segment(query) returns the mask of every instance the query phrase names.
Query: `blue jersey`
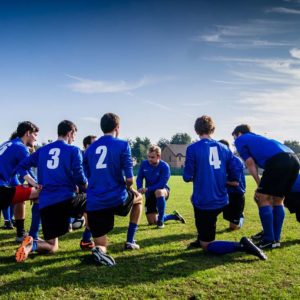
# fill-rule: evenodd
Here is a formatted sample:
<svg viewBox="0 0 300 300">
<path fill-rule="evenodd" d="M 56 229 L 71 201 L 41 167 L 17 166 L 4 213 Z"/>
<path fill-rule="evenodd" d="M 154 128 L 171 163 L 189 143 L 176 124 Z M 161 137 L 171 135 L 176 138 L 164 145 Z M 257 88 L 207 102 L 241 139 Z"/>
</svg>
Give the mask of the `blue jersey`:
<svg viewBox="0 0 300 300">
<path fill-rule="evenodd" d="M 40 209 L 69 199 L 75 196 L 77 185 L 83 185 L 88 183 L 83 171 L 81 150 L 78 147 L 67 144 L 64 140 L 58 140 L 40 148 L 30 156 L 21 162 L 18 167 L 18 171 L 22 177 L 28 174 L 29 167 L 37 167 L 38 171 L 38 181 L 43 187 L 39 195 L 39 205 Z"/>
<path fill-rule="evenodd" d="M 246 133 L 238 137 L 235 141 L 235 145 L 238 152 L 242 159 L 245 161 L 250 157 L 252 157 L 257 165 L 261 168 L 265 168 L 266 161 L 277 154 L 284 152 L 293 153 L 291 149 L 277 141 L 252 133 Z"/>
<path fill-rule="evenodd" d="M 299 174 L 296 180 L 293 185 L 292 190 L 291 188 L 291 193 L 295 193 L 295 192 L 299 193 L 300 191 L 300 174 Z"/>
<path fill-rule="evenodd" d="M 129 178 L 133 178 L 133 166 L 130 148 L 128 142 L 109 135 L 104 135 L 90 145 L 86 151 L 84 157 L 84 165 L 86 173 L 88 177 L 89 184 L 87 190 L 87 211 L 92 211 L 115 207 L 123 204 L 128 196 L 126 188 L 126 183 L 124 177 Z"/>
<path fill-rule="evenodd" d="M 23 144 L 22 140 L 19 137 L 10 141 L 3 143 L 0 147 L 0 186 L 18 185 L 20 183 L 15 173 L 15 169 L 19 163 L 19 162 L 30 155 L 29 151 L 27 146 Z"/>
<path fill-rule="evenodd" d="M 228 194 L 229 193 L 240 194 L 244 194 L 246 189 L 246 184 L 244 172 L 244 164 L 240 158 L 236 156 L 233 156 L 232 164 L 232 168 L 234 168 L 236 172 L 235 173 L 237 177 L 238 175 L 238 181 L 239 185 L 237 186 L 231 186 L 227 185 Z M 227 180 L 230 181 L 234 181 L 233 178 L 232 179 L 230 175 L 228 175 Z"/>
<path fill-rule="evenodd" d="M 145 160 L 141 163 L 136 181 L 137 186 L 137 190 L 143 187 L 143 179 L 145 179 L 145 185 L 147 189 L 148 192 L 155 192 L 155 190 L 160 189 L 168 188 L 167 183 L 170 177 L 170 168 L 168 164 L 164 161 L 160 160 L 157 166 L 154 166 L 149 163 L 148 160 Z"/>
<path fill-rule="evenodd" d="M 214 140 L 206 139 L 201 139 L 201 140 L 188 146 L 186 156 L 183 178 L 185 182 L 193 181 L 193 187 L 192 202 L 195 207 L 206 210 L 211 210 L 221 208 L 228 204 L 228 195 L 226 186 L 227 178 L 227 174 L 235 181 L 237 181 L 237 177 L 232 163 L 233 161 L 233 154 L 228 148 L 228 147 Z"/>
</svg>

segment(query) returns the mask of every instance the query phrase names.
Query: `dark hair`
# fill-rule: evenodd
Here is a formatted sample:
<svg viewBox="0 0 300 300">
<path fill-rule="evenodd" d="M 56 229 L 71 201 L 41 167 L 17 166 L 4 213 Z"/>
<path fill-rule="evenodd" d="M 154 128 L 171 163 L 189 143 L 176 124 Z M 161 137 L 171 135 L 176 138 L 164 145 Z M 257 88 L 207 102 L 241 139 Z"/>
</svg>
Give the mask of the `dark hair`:
<svg viewBox="0 0 300 300">
<path fill-rule="evenodd" d="M 57 130 L 58 136 L 63 136 L 63 137 L 67 135 L 70 131 L 72 131 L 76 132 L 77 130 L 77 129 L 76 125 L 72 122 L 68 120 L 63 120 L 63 121 L 59 123 Z"/>
<path fill-rule="evenodd" d="M 240 124 L 242 125 L 239 125 L 236 127 L 232 133 L 232 135 L 233 135 L 237 136 L 239 133 L 243 134 L 251 132 L 251 127 L 249 125 L 245 124 Z"/>
<path fill-rule="evenodd" d="M 197 134 L 200 135 L 206 134 L 210 134 L 214 133 L 215 127 L 215 125 L 211 117 L 209 116 L 204 115 L 196 119 L 194 127 Z"/>
<path fill-rule="evenodd" d="M 113 113 L 107 113 L 102 116 L 100 123 L 101 131 L 102 129 L 103 133 L 108 133 L 113 131 L 120 123 L 120 117 Z"/>
<path fill-rule="evenodd" d="M 19 123 L 18 122 L 18 126 L 16 130 L 16 131 L 13 132 L 10 137 L 10 140 L 14 139 L 18 137 L 23 137 L 28 130 L 31 133 L 40 131 L 39 130 L 39 129 L 36 125 L 29 121 L 24 121 Z"/>
<path fill-rule="evenodd" d="M 95 135 L 88 135 L 90 136 L 86 136 L 83 140 L 83 145 L 85 149 L 86 149 L 88 145 L 92 144 L 92 140 L 97 138 L 96 137 Z"/>
<path fill-rule="evenodd" d="M 229 149 L 230 147 L 230 145 L 228 141 L 224 139 L 219 140 L 218 142 L 223 144 L 227 146 Z"/>
</svg>

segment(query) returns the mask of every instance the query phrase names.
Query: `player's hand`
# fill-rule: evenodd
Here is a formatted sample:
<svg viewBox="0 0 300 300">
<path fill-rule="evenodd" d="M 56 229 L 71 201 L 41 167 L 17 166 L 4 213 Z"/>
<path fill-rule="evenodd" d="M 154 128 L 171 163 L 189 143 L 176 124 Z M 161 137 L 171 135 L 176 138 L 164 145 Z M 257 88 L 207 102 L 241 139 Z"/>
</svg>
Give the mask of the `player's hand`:
<svg viewBox="0 0 300 300">
<path fill-rule="evenodd" d="M 139 193 L 144 194 L 147 192 L 147 188 L 140 188 L 138 191 Z"/>
</svg>

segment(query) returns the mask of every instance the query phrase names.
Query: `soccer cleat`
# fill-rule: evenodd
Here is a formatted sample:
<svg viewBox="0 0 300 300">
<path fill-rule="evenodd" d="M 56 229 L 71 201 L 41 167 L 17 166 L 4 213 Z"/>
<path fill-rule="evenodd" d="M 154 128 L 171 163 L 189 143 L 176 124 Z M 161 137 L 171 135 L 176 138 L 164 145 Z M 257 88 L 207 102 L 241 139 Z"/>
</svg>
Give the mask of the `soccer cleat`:
<svg viewBox="0 0 300 300">
<path fill-rule="evenodd" d="M 274 241 L 269 241 L 261 240 L 255 245 L 261 249 L 272 249 L 279 248 L 280 246 L 280 242 Z"/>
<path fill-rule="evenodd" d="M 5 221 L 4 224 L 3 229 L 5 230 L 9 230 L 14 229 L 13 223 L 10 221 Z"/>
<path fill-rule="evenodd" d="M 199 240 L 198 239 L 190 243 L 187 247 L 187 249 L 190 249 L 201 248 L 201 245 Z"/>
<path fill-rule="evenodd" d="M 84 242 L 86 241 L 81 240 L 80 244 L 80 248 L 83 250 L 90 250 L 95 247 L 95 243 L 92 241 Z"/>
<path fill-rule="evenodd" d="M 256 256 L 262 260 L 267 260 L 267 257 L 262 250 L 255 245 L 251 240 L 245 237 L 242 237 L 242 238 L 240 241 L 241 248 L 247 253 L 251 254 Z"/>
<path fill-rule="evenodd" d="M 251 236 L 251 240 L 254 241 L 260 241 L 263 237 L 264 231 L 262 231 L 256 234 Z"/>
<path fill-rule="evenodd" d="M 179 214 L 178 211 L 174 210 L 173 212 L 173 216 L 174 215 L 179 219 L 177 220 L 184 224 L 186 223 L 186 222 L 182 215 Z"/>
<path fill-rule="evenodd" d="M 157 221 L 157 228 L 159 229 L 163 229 L 164 227 L 164 223 L 161 221 Z"/>
<path fill-rule="evenodd" d="M 30 236 L 26 236 L 23 241 L 21 245 L 17 250 L 15 256 L 16 262 L 24 262 L 27 258 L 29 253 L 31 252 L 33 244 L 33 238 Z"/>
<path fill-rule="evenodd" d="M 111 267 L 115 265 L 116 264 L 114 259 L 110 256 L 105 253 L 104 253 L 102 249 L 98 247 L 94 247 L 92 250 L 92 254 L 94 258 L 95 262 L 98 262 L 96 263 Z"/>
<path fill-rule="evenodd" d="M 124 249 L 127 250 L 139 250 L 140 248 L 141 247 L 137 244 L 135 243 L 137 242 L 129 243 L 131 242 L 126 242 L 124 246 Z"/>
</svg>

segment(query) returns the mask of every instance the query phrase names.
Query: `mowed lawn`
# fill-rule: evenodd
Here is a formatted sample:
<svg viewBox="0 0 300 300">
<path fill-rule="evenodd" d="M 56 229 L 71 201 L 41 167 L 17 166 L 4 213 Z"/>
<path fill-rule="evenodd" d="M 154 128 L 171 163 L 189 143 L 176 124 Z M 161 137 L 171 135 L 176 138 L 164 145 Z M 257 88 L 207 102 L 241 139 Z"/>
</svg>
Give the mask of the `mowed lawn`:
<svg viewBox="0 0 300 300">
<path fill-rule="evenodd" d="M 112 268 L 94 265 L 89 252 L 82 252 L 79 247 L 82 230 L 70 233 L 60 239 L 60 250 L 54 255 L 42 255 L 32 254 L 25 263 L 19 264 L 14 263 L 14 253 L 17 246 L 14 242 L 15 232 L 0 230 L 0 299 L 9 299 L 148 299 L 152 298 L 165 299 L 260 299 L 281 298 L 300 299 L 300 224 L 296 223 L 295 216 L 287 213 L 282 238 L 282 247 L 279 249 L 267 251 L 268 261 L 262 261 L 251 255 L 240 253 L 218 256 L 209 255 L 198 249 L 186 251 L 186 246 L 195 239 L 196 234 L 190 197 L 192 185 L 184 183 L 180 176 L 173 176 L 170 181 L 171 195 L 167 205 L 167 213 L 177 209 L 186 219 L 187 225 L 169 221 L 163 230 L 147 225 L 144 214 L 136 238 L 141 247 L 141 251 L 124 252 L 123 247 L 126 236 L 128 218 L 116 218 L 115 229 L 109 234 L 110 242 L 109 253 L 115 258 L 117 265 Z M 249 236 L 261 230 L 256 206 L 252 198 L 255 186 L 253 180 L 247 177 L 246 216 L 244 227 L 238 232 L 226 232 L 227 224 L 220 215 L 217 226 L 217 239 L 239 241 L 242 236 Z M 31 205 L 27 204 L 28 217 Z"/>
</svg>

